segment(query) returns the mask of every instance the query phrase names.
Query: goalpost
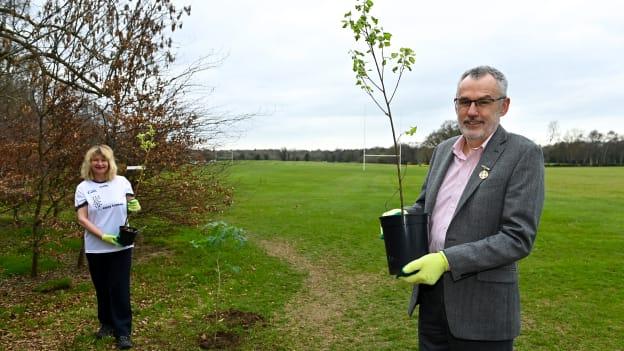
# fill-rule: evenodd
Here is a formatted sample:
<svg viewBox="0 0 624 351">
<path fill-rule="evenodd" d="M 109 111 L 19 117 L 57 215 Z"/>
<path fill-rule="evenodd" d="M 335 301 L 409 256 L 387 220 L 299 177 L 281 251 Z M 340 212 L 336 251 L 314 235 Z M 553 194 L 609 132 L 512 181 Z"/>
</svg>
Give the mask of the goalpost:
<svg viewBox="0 0 624 351">
<path fill-rule="evenodd" d="M 213 149 L 214 158 L 213 162 L 222 161 L 228 161 L 233 162 L 234 160 L 234 151 L 233 149 L 229 150 L 219 150 Z M 225 153 L 227 154 L 225 155 L 220 157 L 219 152 Z"/>
<path fill-rule="evenodd" d="M 366 154 L 366 146 L 364 146 L 363 153 L 363 171 L 367 170 L 366 169 L 366 157 L 378 157 L 382 158 L 384 157 L 393 158 L 397 157 L 395 155 L 379 154 Z M 401 164 L 401 144 L 399 144 L 399 153 L 398 157 L 399 161 L 399 164 Z"/>
<path fill-rule="evenodd" d="M 380 154 L 367 154 L 366 151 L 367 146 L 366 145 L 366 113 L 364 113 L 363 122 L 364 127 L 363 136 L 363 162 L 362 160 L 363 166 L 363 171 L 367 170 L 366 169 L 366 159 L 367 157 L 390 158 L 396 158 L 396 156 L 394 155 Z M 399 164 L 401 164 L 401 160 L 402 150 L 401 143 L 399 143 L 399 149 L 398 158 Z"/>
</svg>

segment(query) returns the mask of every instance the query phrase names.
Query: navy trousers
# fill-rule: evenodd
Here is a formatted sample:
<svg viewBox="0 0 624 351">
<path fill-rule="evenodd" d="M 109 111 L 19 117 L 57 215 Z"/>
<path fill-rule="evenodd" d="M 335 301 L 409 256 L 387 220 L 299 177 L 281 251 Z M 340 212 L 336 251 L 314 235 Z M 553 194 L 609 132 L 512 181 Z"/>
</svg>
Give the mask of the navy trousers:
<svg viewBox="0 0 624 351">
<path fill-rule="evenodd" d="M 419 287 L 419 315 L 418 319 L 419 351 L 513 351 L 513 340 L 493 341 L 468 340 L 455 338 L 451 333 L 449 329 L 444 304 L 444 294 L 443 281 L 441 278 L 435 285 L 431 286 L 421 284 Z"/>
<path fill-rule="evenodd" d="M 132 248 L 110 253 L 90 253 L 86 254 L 89 266 L 90 275 L 96 291 L 98 310 L 98 319 L 101 325 L 112 327 L 115 336 L 130 336 L 131 332 L 132 314 L 130 302 L 130 275 L 132 255 Z"/>
</svg>

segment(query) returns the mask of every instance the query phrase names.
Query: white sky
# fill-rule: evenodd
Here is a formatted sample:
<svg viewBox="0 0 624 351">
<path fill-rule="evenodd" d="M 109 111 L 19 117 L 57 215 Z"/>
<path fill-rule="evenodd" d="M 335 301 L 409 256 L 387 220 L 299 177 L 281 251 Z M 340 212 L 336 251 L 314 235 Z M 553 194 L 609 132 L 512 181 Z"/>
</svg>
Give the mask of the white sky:
<svg viewBox="0 0 624 351">
<path fill-rule="evenodd" d="M 417 60 L 413 70 L 404 76 L 392 108 L 403 130 L 417 125 L 417 135 L 404 141 L 421 141 L 446 120 L 455 119 L 452 103 L 459 75 L 468 68 L 483 64 L 492 65 L 505 73 L 509 81 L 510 111 L 500 122 L 509 131 L 522 134 L 541 144 L 547 143 L 547 127 L 550 121 L 558 121 L 561 135 L 573 129 L 624 133 L 622 109 L 624 102 L 624 11 L 620 1 L 606 0 L 580 1 L 571 0 L 479 1 L 462 1 L 376 0 L 372 11 L 385 30 L 393 34 L 391 50 L 407 46 L 415 50 Z M 176 33 L 178 63 L 184 65 L 206 55 L 225 56 L 222 64 L 197 76 L 196 82 L 214 91 L 198 96 L 206 107 L 235 114 L 257 113 L 255 117 L 238 125 L 239 138 L 231 137 L 220 147 L 241 149 L 268 148 L 311 149 L 362 148 L 366 134 L 366 146 L 390 146 L 392 142 L 388 121 L 361 90 L 355 86 L 349 50 L 356 47 L 350 31 L 342 28 L 343 13 L 353 9 L 354 0 L 262 0 L 211 1 L 207 0 L 176 0 L 177 5 L 192 4 L 191 16 L 184 19 L 184 28 Z"/>
</svg>

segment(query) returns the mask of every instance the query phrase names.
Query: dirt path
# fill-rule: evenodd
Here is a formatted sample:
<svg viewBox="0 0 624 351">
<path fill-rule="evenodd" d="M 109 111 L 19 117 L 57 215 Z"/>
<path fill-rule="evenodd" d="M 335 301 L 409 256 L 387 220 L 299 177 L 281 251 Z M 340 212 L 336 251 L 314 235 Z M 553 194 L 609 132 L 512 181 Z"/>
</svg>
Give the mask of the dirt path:
<svg viewBox="0 0 624 351">
<path fill-rule="evenodd" d="M 285 333 L 291 334 L 296 343 L 293 348 L 299 350 L 310 349 L 329 350 L 339 335 L 335 330 L 336 326 L 343 325 L 347 322 L 342 319 L 347 309 L 356 305 L 359 292 L 379 278 L 372 274 L 350 274 L 332 268 L 331 259 L 320 262 L 312 262 L 307 258 L 303 256 L 289 243 L 279 240 L 255 240 L 269 255 L 283 259 L 295 268 L 308 274 L 304 287 L 287 305 L 285 315 L 277 317 L 285 320 Z"/>
</svg>

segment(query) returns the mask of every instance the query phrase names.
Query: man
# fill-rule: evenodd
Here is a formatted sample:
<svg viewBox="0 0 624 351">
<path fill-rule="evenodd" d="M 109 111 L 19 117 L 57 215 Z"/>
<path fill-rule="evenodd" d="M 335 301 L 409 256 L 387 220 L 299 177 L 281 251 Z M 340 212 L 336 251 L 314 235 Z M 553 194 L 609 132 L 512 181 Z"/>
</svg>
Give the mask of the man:
<svg viewBox="0 0 624 351">
<path fill-rule="evenodd" d="M 454 101 L 457 118 L 462 135 L 445 140 L 435 149 L 422 191 L 414 206 L 423 208 L 429 217 L 429 254 L 407 264 L 403 269 L 403 280 L 415 284 L 408 311 L 410 315 L 419 303 L 419 351 L 436 350 L 513 350 L 513 339 L 520 334 L 520 312 L 517 261 L 529 255 L 534 242 L 544 200 L 544 171 L 542 150 L 526 138 L 505 131 L 499 122 L 509 109 L 510 99 L 507 95 L 507 80 L 501 72 L 489 66 L 480 66 L 467 71 L 461 76 Z"/>
</svg>

